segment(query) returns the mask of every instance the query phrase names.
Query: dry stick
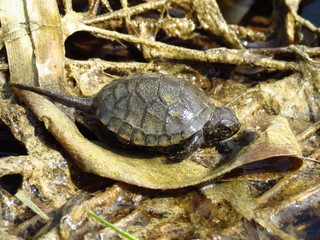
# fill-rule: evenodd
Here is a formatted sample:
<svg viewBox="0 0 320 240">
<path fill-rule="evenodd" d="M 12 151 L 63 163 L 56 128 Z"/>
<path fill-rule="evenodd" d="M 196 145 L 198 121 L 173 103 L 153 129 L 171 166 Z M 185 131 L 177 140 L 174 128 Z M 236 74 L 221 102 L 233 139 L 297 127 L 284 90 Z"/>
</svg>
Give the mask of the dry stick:
<svg viewBox="0 0 320 240">
<path fill-rule="evenodd" d="M 129 12 L 131 16 L 132 15 L 139 14 L 149 10 L 157 9 L 163 7 L 167 2 L 167 0 L 162 0 L 164 1 L 151 2 L 140 4 L 136 6 L 122 9 L 102 15 L 84 21 L 82 22 L 88 25 L 98 23 L 115 19 L 120 19 L 126 17 Z M 277 48 L 270 48 L 258 49 L 254 49 L 246 50 L 253 54 L 261 54 L 265 55 L 272 56 L 279 53 L 292 53 L 291 49 L 287 47 L 281 47 Z M 315 56 L 320 56 L 320 47 L 311 48 L 303 46 L 301 46 L 302 50 L 310 56 L 310 57 Z M 315 28 L 314 25 L 310 26 L 307 26 L 314 31 L 320 31 L 320 28 Z M 301 22 L 300 16 L 297 16 Z M 245 30 L 250 31 L 250 28 Z M 238 28 L 240 26 L 234 25 Z M 308 22 L 307 20 L 303 23 Z"/>
<path fill-rule="evenodd" d="M 114 19 L 118 19 L 125 18 L 128 14 L 133 15 L 139 14 L 147 11 L 156 9 L 161 7 L 168 1 L 166 0 L 161 0 L 161 1 L 145 3 L 144 4 L 140 4 L 136 6 L 128 8 L 126 8 L 105 14 L 86 20 L 84 20 L 84 23 L 89 25 L 92 24 L 108 21 Z"/>
<path fill-rule="evenodd" d="M 315 123 L 310 127 L 308 128 L 304 131 L 296 136 L 297 140 L 300 142 L 302 142 L 314 135 L 315 135 L 317 131 L 320 131 L 320 121 L 319 121 Z"/>
<path fill-rule="evenodd" d="M 293 15 L 296 21 L 300 23 L 302 25 L 306 27 L 310 30 L 314 32 L 318 32 L 318 33 L 320 32 L 320 28 L 317 28 L 313 23 L 297 14 L 296 12 L 291 12 Z"/>
<path fill-rule="evenodd" d="M 296 138 L 300 143 L 315 135 L 319 130 L 320 132 L 320 121 L 317 121 L 311 126 L 302 132 L 297 135 Z M 315 154 L 311 154 L 316 156 L 313 157 L 315 158 L 307 157 L 303 157 L 303 159 L 310 161 L 311 161 L 315 162 L 320 163 L 320 160 L 315 159 L 320 156 L 318 155 L 317 157 L 317 153 Z"/>
<path fill-rule="evenodd" d="M 236 64 L 246 64 L 252 66 L 258 66 L 266 68 L 271 68 L 281 70 L 288 70 L 301 71 L 298 64 L 294 62 L 287 62 L 274 60 L 269 57 L 264 57 L 259 55 L 253 54 L 248 50 L 235 50 L 223 48 L 219 48 L 206 51 L 195 50 L 174 46 L 138 37 L 120 33 L 114 31 L 106 30 L 82 24 L 79 26 L 80 30 L 86 31 L 104 38 L 114 40 L 121 40 L 137 44 L 142 44 L 147 47 L 149 47 L 150 55 L 154 58 L 184 60 L 188 60 L 213 63 Z"/>
<path fill-rule="evenodd" d="M 133 7 L 125 8 L 112 12 L 93 18 L 86 20 L 82 22 L 88 25 L 101 22 L 108 21 L 114 19 L 118 19 L 125 18 L 129 12 L 131 16 L 132 15 L 139 14 L 149 10 L 157 9 L 164 6 L 167 2 L 167 0 L 163 0 L 163 1 L 152 2 L 141 4 L 138 5 Z M 281 47 L 279 48 L 254 49 L 248 50 L 247 51 L 253 54 L 261 54 L 269 56 L 274 56 L 275 54 L 282 53 L 292 53 L 291 49 L 287 47 Z M 320 48 L 318 47 L 312 48 L 308 48 L 304 46 L 301 46 L 301 47 L 305 53 L 312 57 L 313 56 L 319 56 L 320 54 Z M 320 31 L 320 29 L 316 30 Z M 281 70 L 280 68 L 277 69 Z M 314 27 L 313 30 L 315 30 Z M 296 69 L 291 69 L 294 70 Z"/>
<path fill-rule="evenodd" d="M 70 59 L 66 58 L 66 64 L 70 65 L 83 66 L 81 67 L 89 66 L 93 65 L 98 68 L 101 69 L 109 70 L 109 69 L 113 70 L 117 70 L 121 69 L 121 71 L 133 72 L 150 70 L 148 71 L 155 71 L 160 68 L 159 67 L 159 63 L 156 64 L 152 62 L 148 63 L 136 62 L 118 62 L 106 61 L 98 59 L 90 59 L 85 61 L 77 60 Z M 1 63 L 0 65 L 0 71 L 1 69 Z"/>
<path fill-rule="evenodd" d="M 97 14 L 100 2 L 100 0 L 94 0 L 96 1 L 91 1 L 91 4 L 89 4 L 89 11 L 91 15 L 95 15 Z"/>
<path fill-rule="evenodd" d="M 108 12 L 113 12 L 113 10 L 109 2 L 109 0 L 100 0 L 101 5 L 105 7 L 104 8 L 108 10 Z"/>
<path fill-rule="evenodd" d="M 64 7 L 66 14 L 71 13 L 69 12 L 73 12 L 72 4 L 72 0 L 65 0 L 64 3 Z"/>
<path fill-rule="evenodd" d="M 261 54 L 267 56 L 273 56 L 276 54 L 297 54 L 294 50 L 293 52 L 292 46 L 298 48 L 310 57 L 319 57 L 320 55 L 320 47 L 307 47 L 303 45 L 292 45 L 287 47 L 269 48 L 249 49 L 248 51 L 253 54 Z"/>
<path fill-rule="evenodd" d="M 121 5 L 123 9 L 128 8 L 128 4 L 127 0 L 120 0 Z"/>
</svg>

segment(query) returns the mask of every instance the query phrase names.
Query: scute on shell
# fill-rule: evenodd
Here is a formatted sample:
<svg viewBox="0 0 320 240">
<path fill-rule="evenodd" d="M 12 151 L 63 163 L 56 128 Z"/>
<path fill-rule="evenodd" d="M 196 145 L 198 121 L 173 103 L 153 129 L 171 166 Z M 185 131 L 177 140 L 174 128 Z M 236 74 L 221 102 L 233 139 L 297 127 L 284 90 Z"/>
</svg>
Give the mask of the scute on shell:
<svg viewBox="0 0 320 240">
<path fill-rule="evenodd" d="M 104 87 L 96 96 L 96 102 L 95 109 L 98 117 L 110 130 L 124 139 L 136 145 L 147 146 L 161 146 L 166 147 L 174 144 L 178 144 L 200 130 L 209 119 L 211 114 L 211 110 L 209 100 L 203 91 L 189 83 L 176 77 L 162 74 L 161 73 L 150 73 L 134 74 L 129 77 L 116 80 Z"/>
</svg>

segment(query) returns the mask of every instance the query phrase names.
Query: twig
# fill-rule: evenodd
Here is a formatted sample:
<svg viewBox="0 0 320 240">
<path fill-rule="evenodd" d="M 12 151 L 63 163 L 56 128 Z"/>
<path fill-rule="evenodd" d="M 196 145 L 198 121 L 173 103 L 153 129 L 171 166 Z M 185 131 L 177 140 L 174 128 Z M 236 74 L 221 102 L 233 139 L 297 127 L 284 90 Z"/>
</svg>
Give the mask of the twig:
<svg viewBox="0 0 320 240">
<path fill-rule="evenodd" d="M 133 15 L 139 14 L 144 12 L 150 10 L 156 9 L 163 6 L 167 1 L 165 0 L 160 0 L 162 1 L 150 2 L 146 3 L 137 5 L 137 6 L 126 8 L 105 14 L 86 20 L 82 22 L 88 25 L 99 23 L 115 19 L 118 19 L 125 18 L 128 14 Z"/>
<path fill-rule="evenodd" d="M 286 62 L 273 59 L 269 57 L 264 57 L 260 55 L 253 54 L 248 50 L 238 50 L 223 48 L 218 48 L 206 51 L 201 51 L 174 46 L 159 42 L 150 40 L 143 38 L 108 30 L 98 28 L 82 24 L 79 30 L 87 31 L 93 34 L 97 34 L 107 39 L 116 40 L 114 39 L 130 42 L 136 44 L 142 44 L 145 46 L 149 47 L 150 55 L 155 59 L 165 59 L 188 60 L 213 63 L 235 64 L 237 65 L 244 64 L 252 66 L 258 66 L 266 68 L 271 68 L 281 70 L 288 70 L 301 71 L 301 67 L 296 62 Z"/>
</svg>

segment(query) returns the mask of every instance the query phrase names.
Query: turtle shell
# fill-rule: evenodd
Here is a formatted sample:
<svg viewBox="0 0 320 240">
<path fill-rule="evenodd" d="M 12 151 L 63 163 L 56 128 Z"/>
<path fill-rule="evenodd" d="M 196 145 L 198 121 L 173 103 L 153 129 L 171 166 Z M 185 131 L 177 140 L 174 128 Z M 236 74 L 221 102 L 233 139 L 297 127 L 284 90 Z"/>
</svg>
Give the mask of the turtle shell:
<svg viewBox="0 0 320 240">
<path fill-rule="evenodd" d="M 129 77 L 116 80 L 107 85 L 95 96 L 94 103 L 94 109 L 100 121 L 107 126 L 109 130 L 134 145 L 160 147 L 166 147 L 171 145 L 180 143 L 202 129 L 204 125 L 209 119 L 211 114 L 212 108 L 208 98 L 203 91 L 191 84 L 173 76 L 156 73 L 145 73 L 141 74 L 134 74 Z"/>
</svg>

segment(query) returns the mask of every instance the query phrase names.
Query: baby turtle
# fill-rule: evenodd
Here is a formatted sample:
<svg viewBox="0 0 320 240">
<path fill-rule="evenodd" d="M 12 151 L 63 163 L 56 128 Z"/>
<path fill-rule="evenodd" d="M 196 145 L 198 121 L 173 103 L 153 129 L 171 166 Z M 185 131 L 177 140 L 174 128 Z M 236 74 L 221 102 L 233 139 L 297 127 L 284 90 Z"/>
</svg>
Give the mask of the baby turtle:
<svg viewBox="0 0 320 240">
<path fill-rule="evenodd" d="M 15 87 L 39 93 L 68 106 L 75 107 L 80 116 L 84 116 L 83 122 L 99 136 L 112 134 L 121 144 L 137 146 L 163 153 L 171 161 L 180 161 L 189 156 L 202 145 L 210 145 L 214 142 L 229 138 L 240 130 L 240 123 L 232 110 L 224 107 L 215 107 L 201 89 L 183 80 L 173 76 L 148 72 L 150 73 L 134 74 L 128 77 L 115 80 L 101 89 L 96 95 L 86 98 L 75 98 L 39 88 L 16 84 L 11 85 Z"/>
</svg>

